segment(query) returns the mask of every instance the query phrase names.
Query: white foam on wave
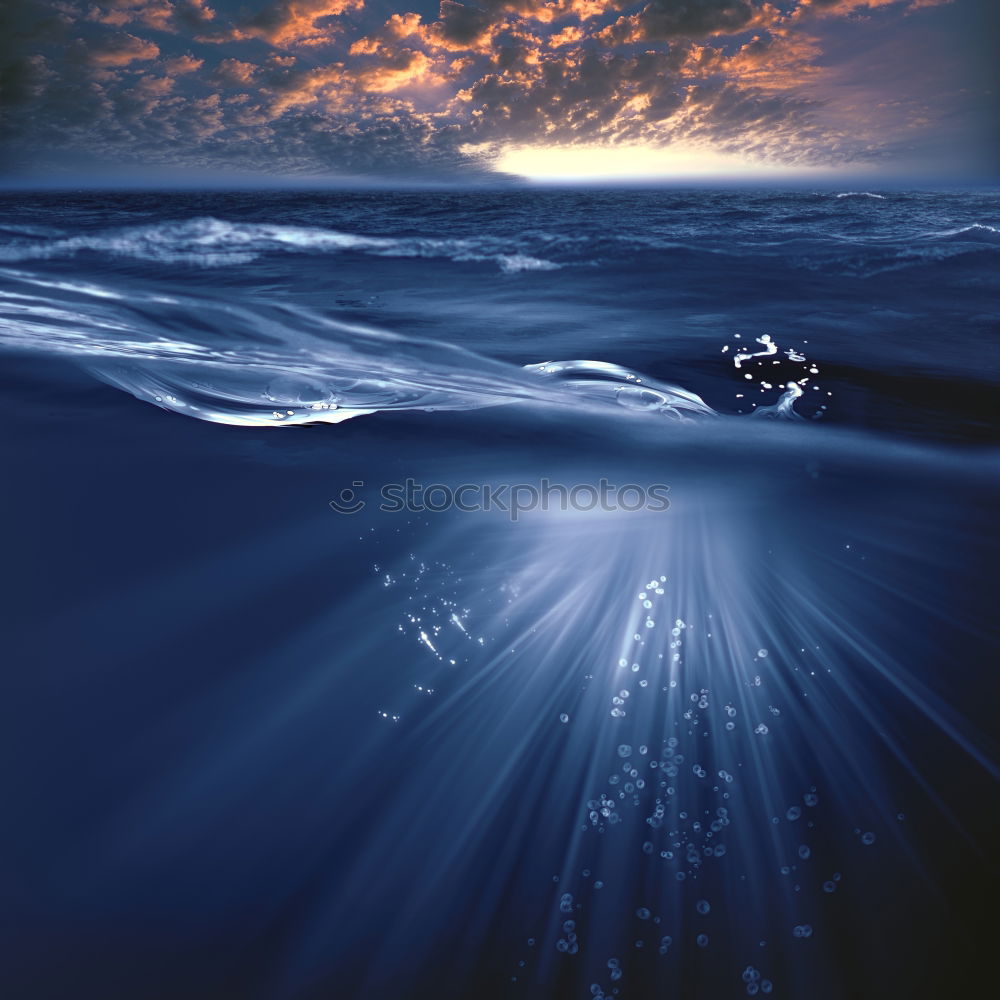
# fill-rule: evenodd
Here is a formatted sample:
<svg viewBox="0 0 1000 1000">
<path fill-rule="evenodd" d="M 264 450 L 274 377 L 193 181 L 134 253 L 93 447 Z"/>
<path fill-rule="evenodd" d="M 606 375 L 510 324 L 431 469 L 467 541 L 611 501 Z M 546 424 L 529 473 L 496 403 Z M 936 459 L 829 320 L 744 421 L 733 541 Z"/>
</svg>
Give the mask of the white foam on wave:
<svg viewBox="0 0 1000 1000">
<path fill-rule="evenodd" d="M 559 269 L 560 265 L 550 261 L 520 254 L 513 255 L 499 255 L 498 260 L 501 271 L 508 274 L 517 273 L 523 271 L 547 271 Z"/>
<path fill-rule="evenodd" d="M 931 232 L 924 235 L 924 239 L 939 239 L 960 236 L 972 233 L 981 233 L 1000 234 L 1000 228 L 981 223 L 973 223 L 968 225 L 953 229 Z"/>
<path fill-rule="evenodd" d="M 233 223 L 208 217 L 32 242 L 21 240 L 0 246 L 0 260 L 13 261 L 66 257 L 89 252 L 158 263 L 195 265 L 206 267 L 236 266 L 254 261 L 263 254 L 278 252 L 331 254 L 351 252 L 387 257 L 449 259 L 456 262 L 495 262 L 504 273 L 558 269 L 560 264 L 525 254 L 510 241 L 488 236 L 469 238 L 408 237 L 399 238 L 361 235 L 326 229 L 275 224 Z"/>
<path fill-rule="evenodd" d="M 887 200 L 885 195 L 869 192 L 852 192 L 843 192 L 836 195 L 836 199 L 851 198 L 867 198 L 879 200 Z"/>
</svg>

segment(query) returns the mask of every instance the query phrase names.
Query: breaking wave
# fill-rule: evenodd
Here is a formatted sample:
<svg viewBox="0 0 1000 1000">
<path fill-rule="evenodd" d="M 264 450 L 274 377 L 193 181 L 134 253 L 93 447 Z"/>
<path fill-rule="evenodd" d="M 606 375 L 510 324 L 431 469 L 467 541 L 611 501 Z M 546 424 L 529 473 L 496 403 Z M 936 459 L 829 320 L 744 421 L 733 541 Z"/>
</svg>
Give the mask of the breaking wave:
<svg viewBox="0 0 1000 1000">
<path fill-rule="evenodd" d="M 206 268 L 241 268 L 267 256 L 409 259 L 492 266 L 502 274 L 513 275 L 580 268 L 630 272 L 663 266 L 668 259 L 686 267 L 696 258 L 741 258 L 744 253 L 740 227 L 756 225 L 752 212 L 746 221 L 725 219 L 715 230 L 679 215 L 668 215 L 639 231 L 618 232 L 606 227 L 585 234 L 582 220 L 577 228 L 571 219 L 546 231 L 526 227 L 516 232 L 482 232 L 471 226 L 445 235 L 365 235 L 336 228 L 268 222 L 236 222 L 208 216 L 149 224 L 119 226 L 72 234 L 27 224 L 0 227 L 0 262 L 65 261 L 93 254 L 105 261 Z M 986 222 L 950 217 L 930 229 L 885 196 L 870 192 L 842 192 L 834 198 L 887 200 L 893 214 L 861 232 L 854 225 L 844 229 L 844 209 L 822 214 L 806 239 L 797 223 L 771 226 L 764 240 L 758 232 L 754 252 L 788 261 L 804 270 L 871 277 L 892 270 L 943 263 L 970 253 L 996 251 L 1000 229 Z"/>
<path fill-rule="evenodd" d="M 37 239 L 17 238 L 0 247 L 0 260 L 12 262 L 71 257 L 87 252 L 164 264 L 183 264 L 207 267 L 223 267 L 250 263 L 268 253 L 357 253 L 385 257 L 446 259 L 456 262 L 495 262 L 503 273 L 558 269 L 560 264 L 523 253 L 511 240 L 485 236 L 470 238 L 405 237 L 397 238 L 361 235 L 321 228 L 278 224 L 236 223 L 208 217 L 180 221 L 126 227 L 77 236 Z M 25 232 L 18 237 L 39 235 Z"/>
</svg>

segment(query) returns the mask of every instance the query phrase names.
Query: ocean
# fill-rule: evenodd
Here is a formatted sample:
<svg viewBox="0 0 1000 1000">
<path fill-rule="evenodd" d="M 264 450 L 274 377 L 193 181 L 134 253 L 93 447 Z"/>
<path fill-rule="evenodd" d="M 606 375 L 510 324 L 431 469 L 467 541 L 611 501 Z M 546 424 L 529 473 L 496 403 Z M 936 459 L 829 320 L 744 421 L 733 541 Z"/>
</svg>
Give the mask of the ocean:
<svg viewBox="0 0 1000 1000">
<path fill-rule="evenodd" d="M 0 195 L 0 373 L 4 424 L 5 678 L 5 995 L 17 997 L 519 1000 L 782 997 L 818 999 L 955 996 L 995 977 L 998 797 L 995 569 L 997 565 L 1000 193 L 959 191 L 512 188 L 507 190 L 7 193 Z"/>
</svg>

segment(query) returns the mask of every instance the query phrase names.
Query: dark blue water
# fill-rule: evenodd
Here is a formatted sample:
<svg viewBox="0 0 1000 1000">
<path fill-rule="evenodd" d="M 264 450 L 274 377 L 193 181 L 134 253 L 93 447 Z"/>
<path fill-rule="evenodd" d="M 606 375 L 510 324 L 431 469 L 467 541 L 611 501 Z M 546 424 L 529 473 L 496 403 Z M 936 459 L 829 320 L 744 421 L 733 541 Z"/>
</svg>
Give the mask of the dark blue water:
<svg viewBox="0 0 1000 1000">
<path fill-rule="evenodd" d="M 437 193 L 44 194 L 0 197 L 0 347 L 2 351 L 5 560 L 5 993 L 20 998 L 372 998 L 933 997 L 980 990 L 991 978 L 998 880 L 995 609 L 1000 198 L 996 193 L 573 191 Z M 670 497 L 667 506 L 524 509 L 549 483 L 588 498 L 601 482 Z M 422 509 L 381 510 L 384 489 L 434 485 Z M 437 509 L 464 484 L 473 500 L 494 489 L 493 510 Z"/>
</svg>

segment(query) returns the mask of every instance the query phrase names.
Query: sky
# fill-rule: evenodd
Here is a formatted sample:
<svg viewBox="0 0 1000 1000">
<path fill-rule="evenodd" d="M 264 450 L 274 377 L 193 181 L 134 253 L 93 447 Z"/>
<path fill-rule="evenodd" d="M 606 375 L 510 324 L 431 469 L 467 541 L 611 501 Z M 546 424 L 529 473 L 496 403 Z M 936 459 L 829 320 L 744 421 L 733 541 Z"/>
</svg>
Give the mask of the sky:
<svg viewBox="0 0 1000 1000">
<path fill-rule="evenodd" d="M 996 51 L 1000 45 L 1000 17 L 992 0 L 482 0 L 477 5 L 440 0 L 200 0 L 2 0 L 0 15 L 0 181 L 19 184 L 238 181 L 416 183 L 482 182 L 512 176 L 533 180 L 864 177 L 987 180 L 999 177 Z"/>
</svg>

